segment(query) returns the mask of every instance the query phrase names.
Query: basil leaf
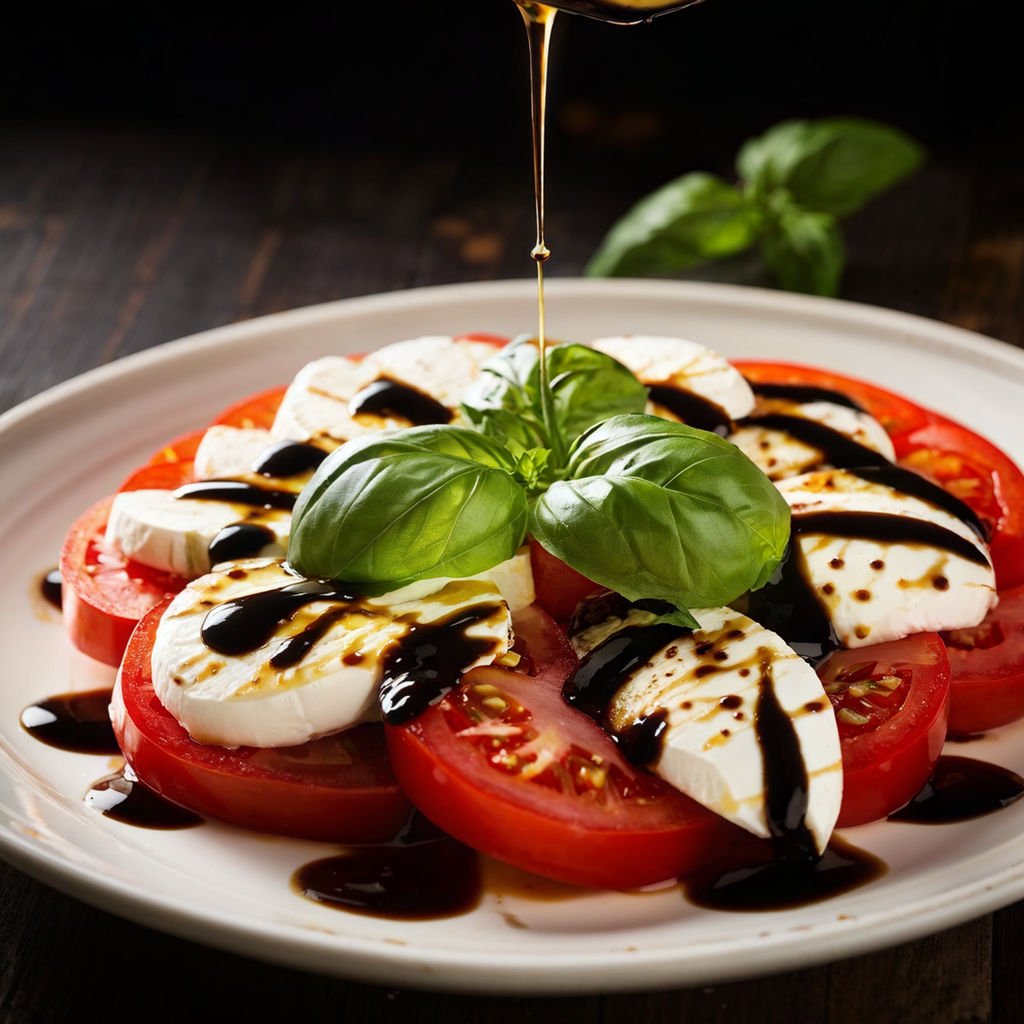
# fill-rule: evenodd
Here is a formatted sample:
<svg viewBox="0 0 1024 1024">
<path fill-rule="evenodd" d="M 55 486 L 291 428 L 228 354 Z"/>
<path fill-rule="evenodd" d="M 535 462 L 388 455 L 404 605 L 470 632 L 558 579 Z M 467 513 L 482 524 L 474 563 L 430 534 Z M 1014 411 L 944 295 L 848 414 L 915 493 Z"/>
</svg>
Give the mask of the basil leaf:
<svg viewBox="0 0 1024 1024">
<path fill-rule="evenodd" d="M 591 276 L 639 276 L 680 271 L 706 261 L 729 256 L 749 248 L 760 234 L 761 218 L 758 208 L 735 188 L 713 175 L 695 172 L 676 179 L 641 200 L 614 225 L 587 266 L 586 273 Z"/>
<path fill-rule="evenodd" d="M 762 241 L 762 257 L 766 267 L 778 285 L 787 290 L 829 296 L 837 294 L 845 259 L 845 250 L 841 234 L 834 218 L 830 214 L 812 212 L 790 205 L 781 211 L 772 221 Z"/>
<path fill-rule="evenodd" d="M 294 511 L 287 559 L 301 574 L 391 589 L 421 579 L 475 575 L 511 557 L 523 542 L 528 512 L 526 493 L 512 475 L 517 465 L 512 456 L 494 441 L 466 428 L 427 425 L 386 435 L 375 434 L 346 444 L 326 458 L 300 495 Z"/>
<path fill-rule="evenodd" d="M 763 587 L 782 559 L 789 537 L 789 506 L 765 475 L 735 446 L 713 434 L 649 416 L 631 415 L 610 419 L 580 438 L 569 461 L 569 479 L 555 483 L 533 503 L 530 531 L 547 550 L 583 574 L 631 600 L 662 599 L 681 609 L 729 604 L 747 590 Z"/>
<path fill-rule="evenodd" d="M 922 162 L 924 151 L 914 140 L 896 128 L 865 119 L 830 118 L 814 121 L 788 121 L 777 125 L 761 136 L 747 142 L 738 155 L 737 168 L 740 175 L 756 193 L 765 194 L 784 187 L 799 205 L 811 210 L 841 217 L 854 212 L 875 196 L 913 172 Z"/>
<path fill-rule="evenodd" d="M 497 356 L 484 365 L 480 375 L 463 398 L 463 414 L 471 424 L 502 441 L 517 456 L 536 447 L 554 448 L 553 439 L 547 437 L 541 408 L 539 351 L 531 340 L 525 339 L 507 347 Z M 644 410 L 647 400 L 647 390 L 628 369 L 611 357 L 582 344 L 552 345 L 548 350 L 548 375 L 557 425 L 562 440 L 572 440 L 594 425 L 612 416 Z"/>
</svg>

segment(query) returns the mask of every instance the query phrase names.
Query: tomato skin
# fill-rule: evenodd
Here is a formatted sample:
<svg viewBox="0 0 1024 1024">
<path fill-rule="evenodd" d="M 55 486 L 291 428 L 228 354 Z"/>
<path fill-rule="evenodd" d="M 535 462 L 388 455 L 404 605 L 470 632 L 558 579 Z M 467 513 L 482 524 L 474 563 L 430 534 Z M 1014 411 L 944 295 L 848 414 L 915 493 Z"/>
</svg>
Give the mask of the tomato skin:
<svg viewBox="0 0 1024 1024">
<path fill-rule="evenodd" d="M 202 815 L 249 829 L 308 839 L 342 842 L 377 842 L 392 839 L 407 818 L 411 808 L 390 771 L 380 726 L 365 726 L 283 751 L 243 747 L 232 749 L 196 743 L 157 699 L 152 687 L 151 652 L 159 620 L 166 607 L 167 601 L 150 611 L 139 624 L 126 650 L 113 703 L 115 734 L 128 762 L 142 781 L 164 797 Z M 336 742 L 353 763 L 346 765 L 331 757 Z"/>
<path fill-rule="evenodd" d="M 120 485 L 119 492 L 153 489 L 162 490 L 173 490 L 183 485 L 194 481 L 193 463 L 189 460 L 149 463 L 134 470 Z"/>
<path fill-rule="evenodd" d="M 181 435 L 171 440 L 152 455 L 149 460 L 149 465 L 157 465 L 171 463 L 192 462 L 206 429 L 201 429 Z"/>
<path fill-rule="evenodd" d="M 213 421 L 211 425 L 223 425 L 241 428 L 255 428 L 270 429 L 287 387 L 279 386 L 249 396 L 223 410 Z"/>
<path fill-rule="evenodd" d="M 580 602 L 589 595 L 604 589 L 550 553 L 536 540 L 530 539 L 531 568 L 533 572 L 537 603 L 548 613 L 560 622 L 568 622 Z"/>
<path fill-rule="evenodd" d="M 569 883 L 604 888 L 633 888 L 694 871 L 733 844 L 740 830 L 652 776 L 627 764 L 610 737 L 593 721 L 563 702 L 561 686 L 568 674 L 563 665 L 546 670 L 541 658 L 541 670 L 533 677 L 499 668 L 476 669 L 466 675 L 457 690 L 406 725 L 386 727 L 388 748 L 397 777 L 414 804 L 437 825 L 471 847 L 525 870 Z M 546 748 L 564 752 L 582 751 L 587 759 L 596 755 L 618 787 L 621 779 L 635 802 L 627 803 L 609 781 L 600 793 L 613 795 L 603 802 L 591 788 L 575 793 L 494 766 L 486 738 L 478 742 L 461 735 L 460 699 L 478 685 L 529 708 L 529 726 L 535 727 Z"/>
<path fill-rule="evenodd" d="M 71 525 L 62 547 L 60 569 L 63 581 L 63 617 L 68 636 L 75 647 L 96 660 L 115 667 L 120 664 L 122 654 L 138 621 L 150 608 L 182 589 L 187 580 L 127 560 L 106 548 L 102 539 L 113 498 L 105 498 L 88 509 Z"/>
<path fill-rule="evenodd" d="M 965 734 L 985 732 L 1024 717 L 1024 585 L 1001 593 L 999 605 L 990 612 L 981 626 L 943 634 L 951 667 L 951 698 L 949 728 L 952 733 Z"/>
<path fill-rule="evenodd" d="M 801 384 L 821 387 L 840 392 L 854 399 L 892 435 L 908 431 L 927 423 L 930 415 L 927 409 L 902 396 L 857 378 L 826 370 L 789 363 L 743 359 L 731 362 L 750 382 Z"/>
<path fill-rule="evenodd" d="M 516 640 L 514 651 L 523 654 L 527 673 L 541 682 L 560 688 L 577 666 L 578 660 L 567 636 L 546 611 L 538 603 L 513 613 L 513 627 Z M 521 664 L 520 671 L 525 668 Z"/>
<path fill-rule="evenodd" d="M 992 528 L 991 553 L 1000 591 L 1024 584 L 1024 475 L 1011 458 L 986 439 L 958 423 L 933 412 L 928 423 L 893 437 L 899 462 L 932 478 L 962 499 Z"/>
<path fill-rule="evenodd" d="M 949 711 L 950 671 L 945 647 L 937 633 L 923 633 L 899 640 L 860 649 L 838 651 L 819 666 L 819 675 L 826 684 L 845 668 L 874 660 L 882 674 L 909 668 L 912 673 L 909 692 L 903 707 L 890 718 L 872 730 L 849 736 L 841 736 L 844 790 L 837 827 L 849 827 L 884 818 L 911 800 L 927 781 L 941 752 L 946 735 Z"/>
<path fill-rule="evenodd" d="M 466 341 L 484 343 L 489 344 L 497 348 L 501 348 L 505 346 L 509 343 L 510 339 L 506 336 L 485 332 L 470 332 L 455 336 L 455 341 Z"/>
</svg>

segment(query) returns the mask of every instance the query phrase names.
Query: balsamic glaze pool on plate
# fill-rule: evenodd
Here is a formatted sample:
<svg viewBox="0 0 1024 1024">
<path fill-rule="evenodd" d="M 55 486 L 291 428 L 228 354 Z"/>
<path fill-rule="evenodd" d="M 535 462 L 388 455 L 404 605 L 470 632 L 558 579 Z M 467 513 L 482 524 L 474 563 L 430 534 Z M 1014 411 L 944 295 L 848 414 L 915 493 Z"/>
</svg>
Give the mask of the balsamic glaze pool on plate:
<svg viewBox="0 0 1024 1024">
<path fill-rule="evenodd" d="M 107 775 L 93 783 L 84 798 L 87 806 L 116 821 L 137 827 L 159 830 L 173 830 L 194 827 L 203 824 L 204 818 L 167 800 L 139 781 L 130 766 L 126 765 L 121 771 Z"/>
<path fill-rule="evenodd" d="M 20 722 L 23 729 L 39 741 L 62 750 L 79 753 L 115 755 L 120 752 L 110 720 L 108 711 L 112 690 L 106 688 L 91 691 L 59 694 L 39 701 L 25 708 L 21 713 Z"/>
<path fill-rule="evenodd" d="M 420 920 L 450 917 L 469 912 L 478 905 L 483 892 L 479 854 L 439 830 L 415 811 L 408 823 L 392 841 L 386 843 L 351 845 L 339 854 L 313 861 L 299 868 L 292 876 L 292 886 L 302 895 L 317 902 L 340 909 L 393 919 Z"/>
<path fill-rule="evenodd" d="M 58 610 L 62 609 L 63 580 L 59 568 L 53 568 L 45 573 L 40 580 L 40 593 L 44 600 Z"/>
<path fill-rule="evenodd" d="M 943 755 L 939 759 L 929 780 L 918 794 L 905 806 L 888 817 L 892 821 L 920 824 L 942 824 L 966 821 L 998 811 L 1024 797 L 1024 778 L 1008 769 L 975 759 L 952 755 Z"/>
</svg>

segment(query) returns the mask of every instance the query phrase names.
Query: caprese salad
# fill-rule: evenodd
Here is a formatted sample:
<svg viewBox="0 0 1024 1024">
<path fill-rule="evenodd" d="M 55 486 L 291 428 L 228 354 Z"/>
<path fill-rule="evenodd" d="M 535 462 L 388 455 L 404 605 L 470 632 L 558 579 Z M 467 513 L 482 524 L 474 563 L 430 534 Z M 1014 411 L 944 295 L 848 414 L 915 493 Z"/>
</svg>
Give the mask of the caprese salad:
<svg viewBox="0 0 1024 1024">
<path fill-rule="evenodd" d="M 549 393 L 542 395 L 536 344 L 470 334 L 397 342 L 360 359 L 328 356 L 301 368 L 291 385 L 242 400 L 203 431 L 174 440 L 72 525 L 61 554 L 66 628 L 78 649 L 120 670 L 110 709 L 119 743 L 136 776 L 159 794 L 195 812 L 249 828 L 317 839 L 370 843 L 396 834 L 412 805 L 466 845 L 530 871 L 574 883 L 619 889 L 643 885 L 702 869 L 746 833 L 769 840 L 777 857 L 814 860 L 836 828 L 883 818 L 909 801 L 927 781 L 948 731 L 987 731 L 1024 715 L 1024 476 L 1003 452 L 959 424 L 873 385 L 825 371 L 769 362 L 733 362 L 686 339 L 632 336 L 548 348 Z"/>
</svg>

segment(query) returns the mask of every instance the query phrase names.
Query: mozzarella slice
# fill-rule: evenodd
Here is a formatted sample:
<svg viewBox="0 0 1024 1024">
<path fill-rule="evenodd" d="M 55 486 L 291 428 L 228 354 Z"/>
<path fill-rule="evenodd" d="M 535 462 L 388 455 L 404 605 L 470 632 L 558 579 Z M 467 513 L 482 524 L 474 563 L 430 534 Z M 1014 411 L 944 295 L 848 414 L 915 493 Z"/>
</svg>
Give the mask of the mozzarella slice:
<svg viewBox="0 0 1024 1024">
<path fill-rule="evenodd" d="M 454 419 L 457 415 L 462 394 L 478 374 L 484 363 L 495 356 L 496 349 L 492 345 L 444 336 L 427 336 L 385 346 L 358 362 L 340 357 L 326 357 L 306 365 L 297 375 L 285 394 L 271 430 L 274 439 L 341 443 L 371 431 L 409 427 L 410 421 L 400 416 L 363 413 L 350 415 L 350 403 L 359 391 L 380 380 L 390 380 L 431 397 L 448 409 Z"/>
<path fill-rule="evenodd" d="M 919 499 L 845 471 L 827 470 L 788 479 L 777 484 L 793 512 L 795 538 L 804 580 L 830 618 L 842 646 L 856 648 L 900 638 L 917 632 L 945 630 L 977 625 L 997 602 L 993 569 L 954 552 L 913 539 L 885 541 L 800 531 L 800 517 L 830 512 L 883 514 L 942 527 L 964 540 L 987 558 L 987 548 L 967 525 L 948 512 Z"/>
<path fill-rule="evenodd" d="M 222 425 L 217 425 L 207 428 L 194 456 L 193 471 L 197 479 L 256 479 L 252 469 L 259 461 L 261 457 L 275 442 L 269 431 L 257 428 L 238 428 Z"/>
<path fill-rule="evenodd" d="M 209 549 L 215 538 L 231 525 L 243 524 L 260 527 L 268 531 L 260 554 L 283 556 L 286 551 L 292 516 L 286 510 L 266 509 L 220 501 L 174 498 L 174 492 L 166 490 L 137 490 L 117 494 L 111 507 L 106 529 L 106 541 L 115 546 L 127 557 L 149 567 L 193 579 L 211 569 Z"/>
<path fill-rule="evenodd" d="M 740 426 L 729 437 L 771 480 L 776 481 L 821 467 L 827 460 L 822 450 L 783 431 L 759 425 L 757 415 L 780 414 L 815 421 L 893 461 L 895 454 L 891 439 L 881 424 L 867 413 L 837 403 L 818 401 L 804 403 L 763 397 L 758 399 L 754 416 Z"/>
<path fill-rule="evenodd" d="M 483 618 L 466 629 L 466 636 L 487 641 L 486 651 L 462 669 L 489 664 L 512 648 L 510 611 L 493 585 L 482 581 L 447 581 L 413 597 L 400 594 L 351 601 L 315 600 L 292 611 L 268 640 L 250 652 L 230 656 L 210 650 L 203 642 L 201 629 L 211 610 L 230 601 L 293 584 L 300 580 L 278 561 L 263 559 L 236 563 L 191 583 L 170 604 L 158 628 L 152 655 L 154 691 L 163 704 L 197 742 L 227 746 L 290 746 L 379 717 L 377 703 L 383 659 L 388 649 L 416 628 L 444 620 L 461 610 L 483 608 Z M 324 626 L 302 659 L 288 667 L 274 668 L 269 661 L 289 639 Z"/>
<path fill-rule="evenodd" d="M 758 735 L 771 717 L 765 701 L 782 710 L 782 742 L 796 750 L 806 776 L 807 801 L 804 822 L 819 853 L 824 850 L 837 819 L 842 797 L 842 763 L 837 726 L 831 705 L 815 672 L 776 635 L 744 615 L 727 608 L 694 610 L 701 628 L 666 643 L 621 682 L 606 709 L 607 722 L 618 736 L 655 716 L 665 719 L 658 756 L 649 766 L 659 776 L 706 807 L 760 837 L 772 835 L 767 799 L 778 769 L 770 743 Z M 574 646 L 584 655 L 623 627 L 644 618 L 632 611 L 624 620 L 605 622 L 574 637 Z"/>
<path fill-rule="evenodd" d="M 724 412 L 732 421 L 747 416 L 755 406 L 755 398 L 748 382 L 726 359 L 713 350 L 686 339 L 667 337 L 638 335 L 601 338 L 591 342 L 591 346 L 619 361 L 635 374 L 647 386 L 661 385 L 694 394 Z M 664 407 L 652 402 L 647 409 L 650 413 L 672 420 L 680 419 Z"/>
</svg>

